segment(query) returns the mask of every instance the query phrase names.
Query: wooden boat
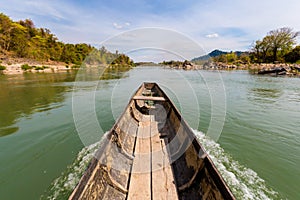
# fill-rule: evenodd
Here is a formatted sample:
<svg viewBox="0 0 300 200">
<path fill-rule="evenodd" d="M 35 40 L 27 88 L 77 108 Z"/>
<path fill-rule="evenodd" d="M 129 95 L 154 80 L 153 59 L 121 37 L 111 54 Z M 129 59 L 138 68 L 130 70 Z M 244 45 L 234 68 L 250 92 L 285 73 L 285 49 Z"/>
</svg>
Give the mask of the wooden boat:
<svg viewBox="0 0 300 200">
<path fill-rule="evenodd" d="M 70 199 L 149 199 L 227 199 L 225 200 L 235 199 L 233 195 L 207 154 L 189 127 L 171 101 L 156 83 L 143 83 L 132 97 L 124 112 L 109 132 L 105 137 L 106 142 L 100 147 L 77 186 L 69 198 Z"/>
</svg>

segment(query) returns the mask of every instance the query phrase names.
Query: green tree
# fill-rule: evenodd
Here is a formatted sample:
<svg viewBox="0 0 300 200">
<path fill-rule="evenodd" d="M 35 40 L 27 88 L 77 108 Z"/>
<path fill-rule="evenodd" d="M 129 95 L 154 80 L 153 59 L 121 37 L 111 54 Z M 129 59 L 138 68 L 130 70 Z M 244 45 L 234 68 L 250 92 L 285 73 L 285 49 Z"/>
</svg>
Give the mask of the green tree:
<svg viewBox="0 0 300 200">
<path fill-rule="evenodd" d="M 286 62 L 294 63 L 300 60 L 300 46 L 296 46 L 293 50 L 286 54 L 285 57 Z"/>
<path fill-rule="evenodd" d="M 115 54 L 110 52 L 104 47 L 97 49 L 88 44 L 80 43 L 82 44 L 68 44 L 58 41 L 57 37 L 47 28 L 36 28 L 33 21 L 29 19 L 21 20 L 17 22 L 12 21 L 9 17 L 4 14 L 0 13 L 0 53 L 2 53 L 11 56 L 23 57 L 32 59 L 43 60 L 49 60 L 66 62 L 67 63 L 79 65 L 88 57 L 87 61 L 94 64 L 108 64 L 114 61 L 119 55 L 118 53 Z M 134 63 L 121 54 L 120 53 L 121 59 L 116 61 L 123 64 Z M 91 52 L 93 56 L 88 56 Z"/>
<path fill-rule="evenodd" d="M 24 57 L 26 54 L 26 49 L 28 45 L 27 41 L 27 37 L 28 31 L 27 33 L 27 28 L 19 24 L 14 22 L 15 23 L 12 23 L 11 38 L 11 44 L 9 48 L 9 50 L 16 52 L 17 56 L 22 57 Z"/>
<path fill-rule="evenodd" d="M 11 19 L 10 21 L 10 18 L 2 13 L 0 13 L 0 49 L 8 51 L 10 47 L 11 37 L 12 23 L 13 23 Z"/>
<path fill-rule="evenodd" d="M 255 44 L 255 45 L 252 50 L 254 54 L 255 59 L 254 61 L 259 63 L 263 62 L 264 63 L 268 62 L 270 58 L 270 51 L 272 47 L 271 48 L 272 41 L 272 37 L 268 35 L 264 37 L 263 40 L 257 40 Z"/>
<path fill-rule="evenodd" d="M 117 57 L 116 59 L 112 61 L 111 65 L 114 66 L 119 66 L 117 65 L 124 66 L 134 66 L 134 62 L 127 56 L 124 54 L 117 54 L 116 53 Z"/>
<path fill-rule="evenodd" d="M 226 57 L 227 63 L 233 63 L 237 60 L 237 56 L 236 53 L 232 52 L 227 54 L 226 53 Z"/>
<path fill-rule="evenodd" d="M 282 51 L 285 52 L 291 50 L 292 47 L 295 43 L 296 45 L 296 38 L 299 34 L 299 32 L 292 32 L 294 31 L 290 28 L 284 27 L 286 28 L 282 28 L 270 31 L 268 35 L 270 36 L 271 40 L 271 48 L 273 55 L 273 62 L 277 61 L 277 59 L 278 51 Z"/>
<path fill-rule="evenodd" d="M 237 58 L 244 64 L 248 64 L 252 61 L 251 60 L 248 53 L 243 53 Z"/>
<path fill-rule="evenodd" d="M 25 27 L 29 30 L 28 31 L 30 37 L 35 37 L 33 36 L 37 35 L 37 31 L 33 22 L 31 19 L 25 19 L 27 20 L 22 21 L 24 20 L 20 20 L 19 23 L 21 25 L 24 27 Z"/>
<path fill-rule="evenodd" d="M 294 32 L 293 29 L 286 27 L 282 28 L 270 31 L 262 40 L 257 41 L 252 49 L 252 53 L 254 56 L 254 61 L 257 62 L 269 62 L 284 61 L 284 55 L 289 52 L 296 43 L 296 39 L 299 34 L 299 32 Z"/>
</svg>

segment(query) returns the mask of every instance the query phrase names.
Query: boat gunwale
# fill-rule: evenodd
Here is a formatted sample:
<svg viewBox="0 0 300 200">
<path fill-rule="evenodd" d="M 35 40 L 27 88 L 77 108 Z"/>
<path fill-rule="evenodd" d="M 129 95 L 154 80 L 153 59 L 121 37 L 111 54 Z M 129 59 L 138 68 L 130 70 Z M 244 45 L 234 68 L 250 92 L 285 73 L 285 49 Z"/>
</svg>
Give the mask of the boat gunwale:
<svg viewBox="0 0 300 200">
<path fill-rule="evenodd" d="M 162 89 L 161 89 L 157 83 L 151 83 L 158 87 L 164 96 L 165 100 L 170 104 L 176 115 L 181 122 L 181 124 L 182 124 L 189 135 L 188 135 L 192 140 L 192 144 L 196 149 L 198 153 L 200 151 L 200 148 L 203 153 L 207 153 L 205 149 L 201 144 L 201 143 L 192 130 L 188 124 L 181 115 L 179 111 L 175 105 Z M 204 161 L 208 163 L 211 165 L 211 168 L 209 172 L 211 174 L 212 172 L 214 176 L 218 176 L 214 178 L 217 178 L 221 182 L 217 181 L 217 185 L 218 189 L 220 186 L 222 189 L 222 194 L 224 195 L 223 191 L 225 191 L 226 195 L 226 199 L 235 199 L 235 198 L 232 193 L 232 192 L 223 178 L 220 173 L 217 169 L 215 165 L 211 159 L 209 155 L 205 157 Z M 142 83 L 142 87 L 145 83 L 145 81 L 143 85 Z M 206 163 L 205 164 L 204 168 L 205 166 L 206 168 Z"/>
<path fill-rule="evenodd" d="M 112 127 L 103 137 L 106 137 L 108 141 L 111 139 L 113 131 L 116 129 L 122 119 L 128 111 L 136 99 L 134 97 L 142 88 L 146 88 L 146 84 L 153 84 L 152 88 L 157 87 L 160 91 L 163 96 L 164 96 L 165 100 L 164 102 L 168 102 L 170 105 L 170 110 L 173 109 L 176 116 L 180 121 L 180 123 L 186 131 L 188 138 L 190 138 L 192 142 L 191 141 L 190 146 L 192 144 L 197 152 L 199 157 L 199 152 L 202 151 L 202 154 L 207 154 L 206 151 L 199 140 L 194 133 L 191 128 L 181 115 L 179 111 L 175 105 L 162 89 L 160 87 L 158 83 L 152 82 L 143 82 L 135 91 L 131 97 L 127 105 Z M 235 199 L 230 189 L 211 159 L 208 154 L 203 160 L 204 162 L 204 167 L 208 170 L 210 175 L 212 175 L 213 179 L 215 183 L 222 195 L 227 199 Z M 78 199 L 83 191 L 90 178 L 90 175 L 98 164 L 98 160 L 101 155 L 100 154 L 106 147 L 108 145 L 102 145 L 96 152 L 95 156 L 93 158 L 90 162 L 85 171 L 83 175 L 71 194 L 69 199 Z M 128 192 L 124 193 L 127 194 Z M 173 172 L 173 167 L 172 170 Z"/>
</svg>

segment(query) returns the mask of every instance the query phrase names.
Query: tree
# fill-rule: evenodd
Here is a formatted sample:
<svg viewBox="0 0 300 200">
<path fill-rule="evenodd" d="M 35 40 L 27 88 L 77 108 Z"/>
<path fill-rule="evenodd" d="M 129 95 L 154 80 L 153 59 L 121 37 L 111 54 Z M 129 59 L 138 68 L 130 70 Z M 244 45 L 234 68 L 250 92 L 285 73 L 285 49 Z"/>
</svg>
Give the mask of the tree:
<svg viewBox="0 0 300 200">
<path fill-rule="evenodd" d="M 299 34 L 299 32 L 292 32 L 294 31 L 290 28 L 287 27 L 283 28 L 282 28 L 270 31 L 266 37 L 268 37 L 269 35 L 270 41 L 270 46 L 273 56 L 273 62 L 277 61 L 278 51 L 282 51 L 285 52 L 291 50 L 292 47 L 295 43 L 296 45 L 296 38 Z"/>
<path fill-rule="evenodd" d="M 12 29 L 10 34 L 11 36 L 11 44 L 8 50 L 12 50 L 17 53 L 18 56 L 23 57 L 26 55 L 26 49 L 28 45 L 27 40 L 27 36 L 28 32 L 26 28 L 18 23 L 13 22 L 12 25 L 13 28 Z"/>
<path fill-rule="evenodd" d="M 300 46 L 296 46 L 294 49 L 285 55 L 285 61 L 287 62 L 294 63 L 300 60 Z"/>
<path fill-rule="evenodd" d="M 227 62 L 228 63 L 234 63 L 237 59 L 237 57 L 236 53 L 233 52 L 229 52 L 231 53 L 225 54 Z"/>
<path fill-rule="evenodd" d="M 239 60 L 244 64 L 249 64 L 250 62 L 251 61 L 248 53 L 243 53 L 239 56 Z"/>
<path fill-rule="evenodd" d="M 101 47 L 101 49 L 97 49 L 87 44 L 68 44 L 58 41 L 57 37 L 47 28 L 36 28 L 32 20 L 29 19 L 21 20 L 17 22 L 12 21 L 9 17 L 1 13 L 0 14 L 0 53 L 4 55 L 28 58 L 43 61 L 48 61 L 50 60 L 76 64 L 79 65 L 88 57 L 88 62 L 92 64 L 107 64 L 113 62 L 117 57 L 121 55 L 119 62 L 122 64 L 133 64 L 128 58 L 118 53 L 115 54 L 108 51 L 105 47 Z M 92 52 L 92 56 L 88 56 L 88 55 Z"/>
<path fill-rule="evenodd" d="M 11 19 L 5 15 L 1 13 L 0 14 L 0 49 L 5 50 L 7 51 L 9 48 L 10 47 L 11 31 L 13 27 L 12 28 L 12 23 L 13 23 Z"/>
<path fill-rule="evenodd" d="M 290 28 L 285 27 L 283 28 L 282 28 L 270 31 L 262 40 L 257 40 L 253 48 L 252 49 L 252 55 L 254 55 L 254 61 L 257 62 L 275 62 L 279 60 L 283 61 L 284 59 L 284 55 L 289 52 L 296 43 L 296 38 L 299 34 L 299 32 L 295 32 Z"/>
</svg>

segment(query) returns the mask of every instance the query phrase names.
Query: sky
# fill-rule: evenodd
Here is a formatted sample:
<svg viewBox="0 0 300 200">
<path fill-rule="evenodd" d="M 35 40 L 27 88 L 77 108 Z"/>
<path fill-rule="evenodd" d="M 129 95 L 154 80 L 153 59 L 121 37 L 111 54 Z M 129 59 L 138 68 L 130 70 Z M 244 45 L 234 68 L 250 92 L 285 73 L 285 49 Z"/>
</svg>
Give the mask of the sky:
<svg viewBox="0 0 300 200">
<path fill-rule="evenodd" d="M 269 31 L 283 27 L 291 27 L 296 31 L 300 31 L 300 10 L 300 0 L 205 0 L 80 0 L 45 0 L 41 1 L 35 0 L 0 0 L 0 11 L 12 18 L 13 20 L 32 19 L 37 27 L 49 28 L 61 41 L 68 43 L 87 43 L 97 46 L 103 45 L 113 52 L 117 49 L 121 52 L 130 54 L 136 61 L 152 61 L 167 58 L 183 58 L 190 59 L 210 52 L 215 49 L 227 51 L 246 51 L 251 49 L 251 45 L 257 40 L 265 36 Z"/>
</svg>

